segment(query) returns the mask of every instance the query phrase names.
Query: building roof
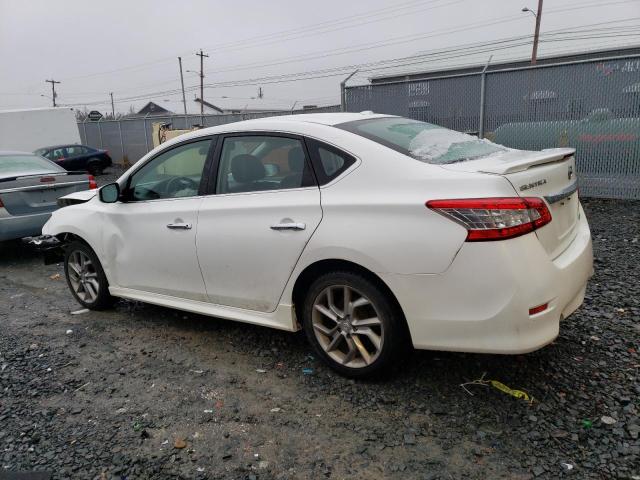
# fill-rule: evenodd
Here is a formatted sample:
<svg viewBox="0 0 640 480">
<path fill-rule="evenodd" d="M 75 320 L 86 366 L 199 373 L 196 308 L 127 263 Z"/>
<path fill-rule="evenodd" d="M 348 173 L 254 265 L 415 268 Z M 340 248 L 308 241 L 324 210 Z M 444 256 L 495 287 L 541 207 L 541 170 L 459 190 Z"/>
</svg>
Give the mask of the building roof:
<svg viewBox="0 0 640 480">
<path fill-rule="evenodd" d="M 372 84 L 392 82 L 398 82 L 410 80 L 420 80 L 433 78 L 441 76 L 448 76 L 480 73 L 485 68 L 485 64 L 479 64 L 466 67 L 449 69 L 443 68 L 433 70 L 405 72 L 388 75 L 372 77 L 370 80 Z M 640 55 L 640 46 L 633 47 L 601 50 L 597 50 L 545 57 L 539 57 L 537 60 L 537 65 L 547 65 L 586 60 L 594 60 L 603 58 L 633 55 Z M 505 69 L 531 67 L 530 59 L 505 62 L 493 63 L 488 66 L 487 71 L 493 71 Z"/>
<path fill-rule="evenodd" d="M 149 102 L 138 111 L 136 115 L 160 115 L 171 114 L 174 113 L 157 104 L 153 102 Z"/>
</svg>

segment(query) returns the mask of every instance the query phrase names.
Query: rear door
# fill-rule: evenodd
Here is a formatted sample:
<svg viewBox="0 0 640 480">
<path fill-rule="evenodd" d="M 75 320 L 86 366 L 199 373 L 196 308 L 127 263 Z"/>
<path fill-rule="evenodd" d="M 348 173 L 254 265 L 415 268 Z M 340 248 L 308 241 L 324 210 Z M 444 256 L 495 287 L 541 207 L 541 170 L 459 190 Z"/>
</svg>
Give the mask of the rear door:
<svg viewBox="0 0 640 480">
<path fill-rule="evenodd" d="M 320 192 L 313 174 L 304 142 L 300 137 L 278 134 L 248 134 L 224 136 L 218 144 L 214 173 L 210 180 L 209 191 L 216 194 L 205 196 L 199 210 L 196 244 L 198 256 L 209 299 L 212 303 L 264 312 L 274 311 L 287 282 L 304 248 L 321 220 Z"/>
</svg>

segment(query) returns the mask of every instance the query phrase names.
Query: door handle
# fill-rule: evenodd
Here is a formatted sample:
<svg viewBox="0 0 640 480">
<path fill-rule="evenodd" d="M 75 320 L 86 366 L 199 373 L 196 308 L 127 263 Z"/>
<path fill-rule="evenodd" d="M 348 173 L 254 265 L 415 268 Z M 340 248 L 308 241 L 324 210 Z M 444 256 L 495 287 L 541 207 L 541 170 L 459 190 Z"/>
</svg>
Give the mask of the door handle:
<svg viewBox="0 0 640 480">
<path fill-rule="evenodd" d="M 303 230 L 307 227 L 305 223 L 298 223 L 292 222 L 290 223 L 281 223 L 275 224 L 270 227 L 273 230 Z"/>
<path fill-rule="evenodd" d="M 188 223 L 171 223 L 166 225 L 168 229 L 178 229 L 189 230 L 192 228 L 192 224 Z"/>
</svg>

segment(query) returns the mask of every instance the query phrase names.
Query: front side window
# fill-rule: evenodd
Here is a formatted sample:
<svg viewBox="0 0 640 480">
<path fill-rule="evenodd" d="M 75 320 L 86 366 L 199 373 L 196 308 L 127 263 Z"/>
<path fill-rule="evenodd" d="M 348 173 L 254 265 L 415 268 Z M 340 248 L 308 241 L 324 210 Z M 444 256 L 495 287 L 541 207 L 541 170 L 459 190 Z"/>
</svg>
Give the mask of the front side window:
<svg viewBox="0 0 640 480">
<path fill-rule="evenodd" d="M 198 195 L 204 167 L 211 142 L 210 138 L 178 146 L 160 154 L 135 172 L 131 178 L 128 189 L 128 196 L 134 201 L 163 199 L 187 197 Z"/>
<path fill-rule="evenodd" d="M 305 153 L 304 146 L 300 140 L 286 137 L 259 135 L 249 135 L 245 136 L 233 136 L 225 138 L 221 149 L 216 193 L 235 193 L 300 188 L 315 185 L 315 180 Z"/>
<path fill-rule="evenodd" d="M 493 143 L 485 139 L 481 140 L 473 136 L 451 130 L 427 123 L 399 117 L 384 117 L 366 120 L 360 120 L 337 125 L 337 127 L 359 135 L 386 146 L 423 162 L 435 164 L 447 164 L 480 158 L 498 152 L 507 151 L 505 147 Z"/>
</svg>

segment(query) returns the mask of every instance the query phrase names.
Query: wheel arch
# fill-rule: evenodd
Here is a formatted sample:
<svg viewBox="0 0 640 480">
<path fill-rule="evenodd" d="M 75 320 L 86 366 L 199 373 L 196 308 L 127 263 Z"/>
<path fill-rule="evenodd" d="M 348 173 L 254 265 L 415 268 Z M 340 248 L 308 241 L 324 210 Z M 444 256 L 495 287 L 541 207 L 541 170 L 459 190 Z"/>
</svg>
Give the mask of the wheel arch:
<svg viewBox="0 0 640 480">
<path fill-rule="evenodd" d="M 305 267 L 298 275 L 293 286 L 292 293 L 292 301 L 297 319 L 301 318 L 304 295 L 311 283 L 320 276 L 331 271 L 346 271 L 360 274 L 376 284 L 388 297 L 392 302 L 400 315 L 403 321 L 407 338 L 411 341 L 410 331 L 402 308 L 396 296 L 390 288 L 376 273 L 357 263 L 347 260 L 334 258 L 318 260 Z"/>
<path fill-rule="evenodd" d="M 95 248 L 84 238 L 76 233 L 70 232 L 62 232 L 55 235 L 55 237 L 61 242 L 63 249 L 65 245 L 66 245 L 74 241 L 79 241 L 85 244 L 95 252 Z"/>
</svg>

